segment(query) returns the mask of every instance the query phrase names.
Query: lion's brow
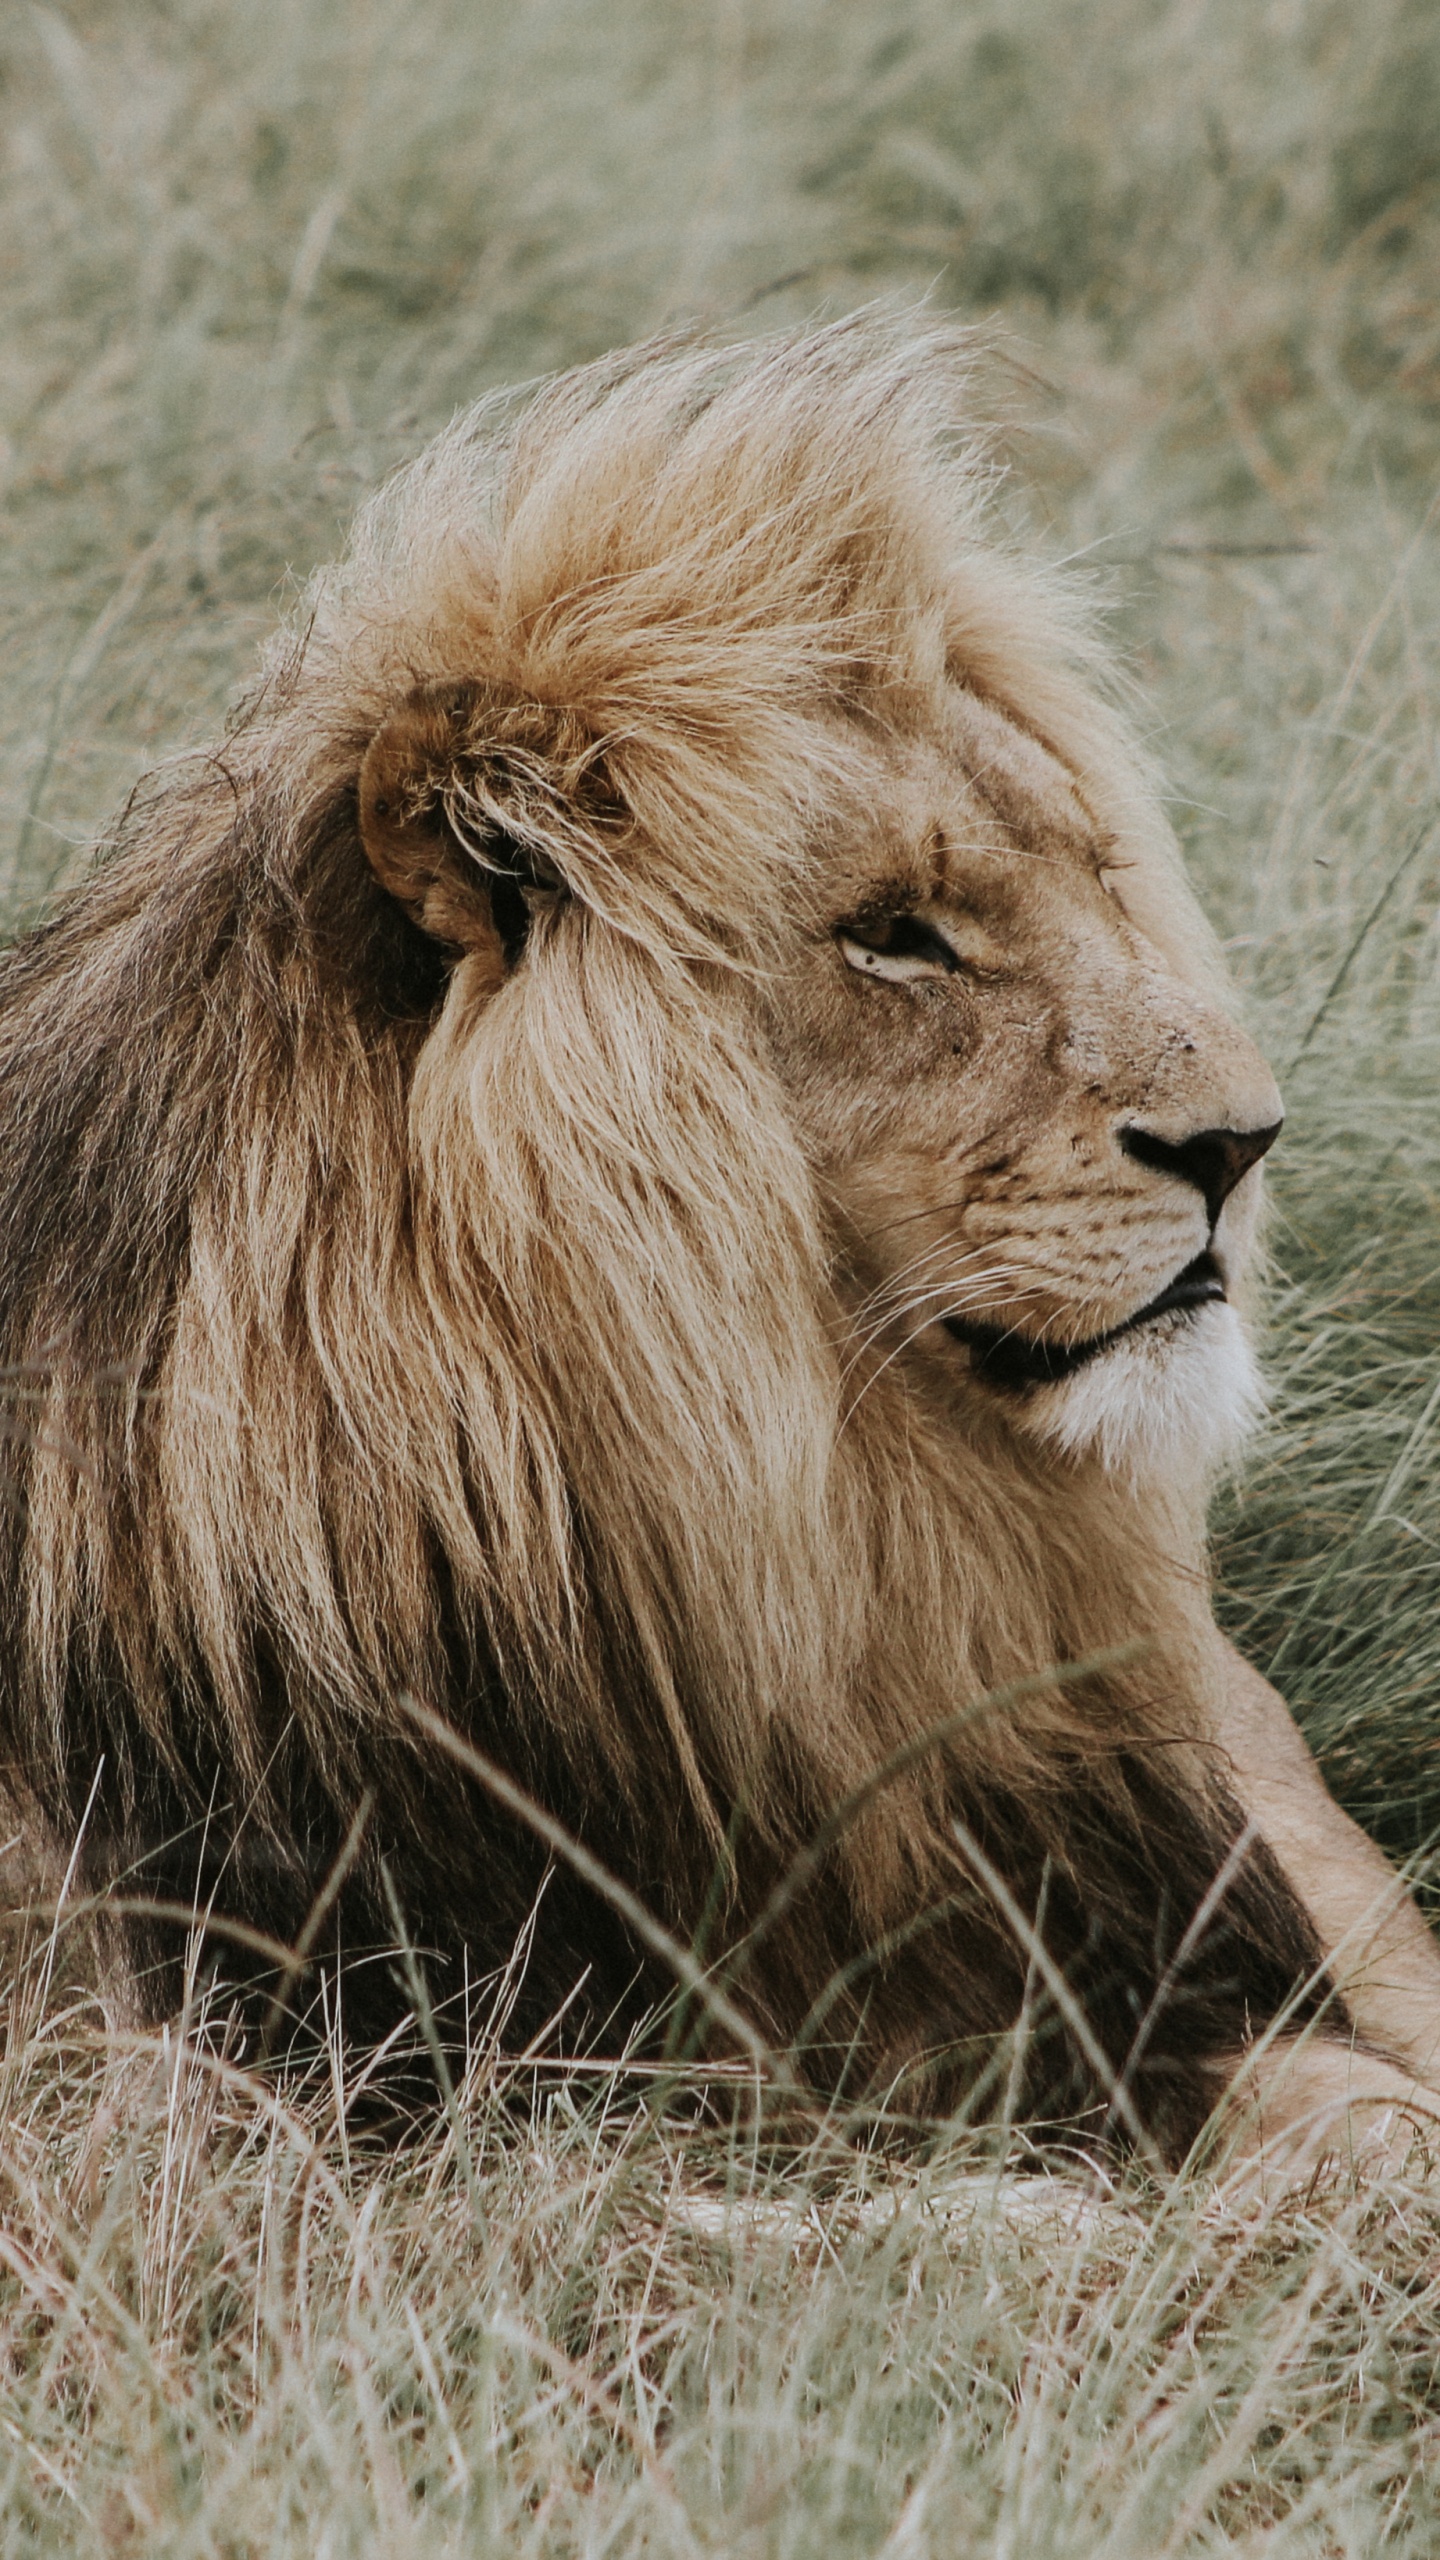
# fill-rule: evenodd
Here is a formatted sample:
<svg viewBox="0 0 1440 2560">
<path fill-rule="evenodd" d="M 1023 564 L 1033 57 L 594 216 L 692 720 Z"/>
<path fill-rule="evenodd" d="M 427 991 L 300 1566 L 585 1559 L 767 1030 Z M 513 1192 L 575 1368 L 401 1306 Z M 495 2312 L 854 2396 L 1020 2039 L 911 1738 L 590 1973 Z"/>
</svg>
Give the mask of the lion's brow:
<svg viewBox="0 0 1440 2560">
<path fill-rule="evenodd" d="M 1006 825 L 1011 841 L 1001 844 L 945 834 L 944 853 L 952 857 L 984 857 L 995 860 L 1024 859 L 1070 870 L 1079 858 L 1098 876 L 1105 863 L 1102 849 L 1089 843 L 1077 843 L 1071 852 L 1048 852 L 1017 837 L 1004 820 L 999 822 Z M 941 885 L 951 887 L 955 885 L 948 872 L 943 875 Z"/>
</svg>

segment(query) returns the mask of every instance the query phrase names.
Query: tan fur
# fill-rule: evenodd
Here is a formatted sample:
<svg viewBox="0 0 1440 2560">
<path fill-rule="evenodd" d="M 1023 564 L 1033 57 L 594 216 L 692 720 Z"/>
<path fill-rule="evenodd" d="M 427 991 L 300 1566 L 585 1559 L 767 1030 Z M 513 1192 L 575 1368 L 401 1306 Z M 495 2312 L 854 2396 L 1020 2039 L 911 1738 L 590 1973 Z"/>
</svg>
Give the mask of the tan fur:
<svg viewBox="0 0 1440 2560">
<path fill-rule="evenodd" d="M 64 1161 L 83 1275 L 60 1240 L 12 1291 L 5 1358 L 37 1383 L 15 1575 L 13 1746 L 55 1824 L 96 1734 L 109 1752 L 118 1842 L 163 1780 L 188 1805 L 206 1770 L 252 1832 L 294 1849 L 293 1769 L 341 1827 L 368 1786 L 403 1844 L 421 1838 L 439 1786 L 395 1701 L 431 1700 L 564 1808 L 682 1935 L 697 1927 L 717 1860 L 733 1859 L 726 1928 L 739 1981 L 756 1907 L 818 1820 L 915 1735 L 996 1685 L 1138 1639 L 1137 1659 L 976 1722 L 869 1799 L 833 1850 L 825 1908 L 749 1968 L 747 1994 L 767 2033 L 792 2034 L 835 1965 L 975 1884 L 966 1823 L 1022 1827 L 1024 1894 L 1104 1907 L 1103 1824 L 1145 1846 L 1144 1788 L 1160 1789 L 1177 1842 L 1227 1834 L 1226 1671 L 1205 1598 L 1203 1494 L 1252 1390 L 1240 1315 L 1258 1172 L 1231 1193 L 1211 1241 L 1231 1302 L 1161 1316 L 1056 1382 L 1000 1388 L 945 1317 L 1064 1350 L 1120 1327 L 1208 1245 L 1200 1192 L 1122 1151 L 1116 1134 L 1268 1130 L 1280 1107 L 1265 1066 L 1221 1009 L 1218 964 L 1142 761 L 1096 689 L 1097 656 L 1070 601 L 986 531 L 984 473 L 953 427 L 963 408 L 964 345 L 873 318 L 752 349 L 660 345 L 463 418 L 365 511 L 347 562 L 319 577 L 225 749 L 160 778 L 81 901 L 13 964 L 0 1015 L 0 1069 L 28 1128 L 41 1021 L 52 1096 L 79 1091 L 104 1021 L 127 1009 L 126 1059 L 106 1051 Z M 898 1960 L 845 2026 L 882 2077 L 939 2047 L 969 1940 L 926 1977 Z M 864 940 L 896 915 L 941 935 L 957 966 L 876 979 Z M 43 1166 L 13 1212 L 14 1232 L 61 1176 Z"/>
</svg>

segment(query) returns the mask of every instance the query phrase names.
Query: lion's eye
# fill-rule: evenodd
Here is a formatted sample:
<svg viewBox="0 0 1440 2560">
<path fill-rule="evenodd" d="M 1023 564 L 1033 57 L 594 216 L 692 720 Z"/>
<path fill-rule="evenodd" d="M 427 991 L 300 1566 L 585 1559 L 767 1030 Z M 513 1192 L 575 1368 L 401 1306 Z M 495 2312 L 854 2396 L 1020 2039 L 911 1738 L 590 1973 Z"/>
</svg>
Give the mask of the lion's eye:
<svg viewBox="0 0 1440 2560">
<path fill-rule="evenodd" d="M 957 953 L 939 932 L 910 913 L 895 913 L 839 926 L 835 935 L 842 957 L 854 970 L 894 983 L 904 983 L 952 974 L 961 966 Z"/>
</svg>

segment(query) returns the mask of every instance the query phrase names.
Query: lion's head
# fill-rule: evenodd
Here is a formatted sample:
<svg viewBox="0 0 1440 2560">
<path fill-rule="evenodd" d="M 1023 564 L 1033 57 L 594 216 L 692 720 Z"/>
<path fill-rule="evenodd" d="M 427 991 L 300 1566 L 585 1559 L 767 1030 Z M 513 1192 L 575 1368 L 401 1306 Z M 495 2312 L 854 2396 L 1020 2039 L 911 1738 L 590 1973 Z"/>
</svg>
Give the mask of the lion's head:
<svg viewBox="0 0 1440 2560">
<path fill-rule="evenodd" d="M 1194 1491 L 1253 1394 L 1235 1297 L 1279 1100 L 1261 1060 L 1217 1006 L 1215 963 L 1144 767 L 1096 689 L 1094 655 L 1063 596 L 986 531 L 983 471 L 955 430 L 964 349 L 874 318 L 757 347 L 657 346 L 464 418 L 365 512 L 347 563 L 319 578 L 224 748 L 159 776 L 89 885 L 9 961 L 0 990 L 5 1353 L 17 1389 L 4 1656 L 10 1751 L 52 1824 L 73 1820 L 103 1763 L 91 1864 L 236 1908 L 315 1949 L 389 1933 L 394 1880 L 440 1965 L 495 1966 L 533 1916 L 521 2013 L 606 2019 L 657 1988 L 610 1910 L 545 1862 L 527 1829 L 421 1746 L 397 1701 L 425 1700 L 569 1824 L 682 1934 L 722 1927 L 762 2024 L 884 2070 L 1003 2031 L 1019 2005 L 1036 1924 L 1087 1988 L 1102 2045 L 1120 2054 L 1235 1829 L 1205 1749 L 1208 1637 Z M 1238 1859 L 1223 1963 L 1192 1947 L 1183 2026 L 1150 2025 L 1136 2084 L 1182 2130 L 1205 2111 L 1207 2058 L 1305 1969 L 1309 1942 L 1263 1855 Z M 1140 1656 L 953 1725 L 980 1692 L 1139 1638 Z M 1033 2077 L 1037 2103 L 1078 2106 L 1095 2087 L 1095 2052 L 1061 2026 Z M 748 1931 L 826 1812 L 854 1798 L 815 1873 Z"/>
<path fill-rule="evenodd" d="M 939 550 L 945 518 L 910 526 L 911 556 L 882 563 L 897 593 L 841 599 L 834 586 L 841 531 L 797 474 L 767 532 L 778 548 L 814 545 L 807 605 L 828 618 L 797 635 L 794 694 L 755 712 L 801 711 L 806 650 L 855 651 L 855 666 L 828 666 L 760 831 L 707 881 L 685 882 L 701 909 L 680 927 L 653 907 L 673 879 L 678 810 L 665 831 L 662 878 L 632 817 L 627 767 L 646 755 L 619 702 L 586 700 L 583 684 L 456 676 L 420 684 L 369 745 L 360 784 L 361 834 L 378 877 L 425 932 L 467 957 L 466 980 L 495 996 L 522 961 L 542 976 L 566 939 L 596 929 L 641 939 L 658 924 L 664 956 L 717 939 L 745 986 L 840 1246 L 864 1370 L 866 1345 L 923 1346 L 941 1396 L 968 1378 L 1057 1451 L 1174 1474 L 1223 1456 L 1256 1400 L 1252 1361 L 1235 1303 L 1253 1238 L 1257 1187 L 1245 1178 L 1279 1131 L 1280 1101 L 1265 1063 L 1215 1001 L 1214 964 L 1165 828 L 1111 719 L 1068 691 L 1058 629 L 1038 666 L 1000 599 L 993 628 L 976 635 L 975 561 Z M 694 691 L 744 680 L 750 647 L 771 661 L 786 626 L 708 629 L 703 590 L 667 600 L 666 634 L 685 639 Z M 716 536 L 698 505 L 691 467 L 677 509 L 699 519 L 650 534 L 652 578 Z M 608 621 L 637 564 L 541 611 Z M 683 769 L 697 743 L 677 701 L 664 762 Z M 624 498 L 640 514 L 655 504 L 641 463 Z M 792 801 L 798 779 L 809 800 L 798 847 Z M 732 912 L 753 883 L 764 912 Z M 772 463 L 797 467 L 777 429 Z M 747 563 L 758 584 L 782 564 Z"/>
</svg>

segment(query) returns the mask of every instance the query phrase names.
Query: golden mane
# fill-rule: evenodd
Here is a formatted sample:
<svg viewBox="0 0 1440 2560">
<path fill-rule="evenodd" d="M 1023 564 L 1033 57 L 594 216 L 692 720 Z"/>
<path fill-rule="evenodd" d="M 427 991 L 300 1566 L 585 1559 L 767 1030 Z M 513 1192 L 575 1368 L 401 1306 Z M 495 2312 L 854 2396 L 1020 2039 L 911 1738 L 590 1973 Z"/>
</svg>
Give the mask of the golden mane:
<svg viewBox="0 0 1440 2560">
<path fill-rule="evenodd" d="M 1071 767 L 1126 866 L 1146 929 L 1192 980 L 1215 965 L 1143 764 L 1096 690 L 1097 654 L 1067 598 L 987 529 L 987 467 L 964 434 L 964 340 L 873 317 L 753 346 L 659 343 L 465 415 L 363 511 L 346 561 L 317 577 L 222 748 L 170 765 L 138 792 L 95 874 L 0 975 L 4 1355 L 12 1390 L 2 1689 L 9 1763 L 52 1832 L 70 1835 L 104 1761 L 86 1846 L 91 1874 L 298 1934 L 363 1804 L 366 1837 L 315 1957 L 387 1940 L 386 1874 L 435 1967 L 435 1999 L 504 1963 L 543 1884 L 542 1846 L 418 1736 L 400 1701 L 424 1701 L 568 1825 L 681 1937 L 734 1947 L 824 1816 L 915 1736 L 995 1687 L 1142 1637 L 1141 1658 L 975 1718 L 872 1795 L 731 1978 L 765 2035 L 804 2038 L 819 2077 L 915 2071 L 951 2094 L 1021 2007 L 1029 1913 L 1087 2000 L 1093 2035 L 1171 2147 L 1188 2140 L 1216 2095 L 1207 2057 L 1239 2039 L 1247 2000 L 1269 2015 L 1314 1953 L 1301 1916 L 1260 1851 L 1239 1862 L 1220 1956 L 1130 2055 L 1135 2027 L 1238 1824 L 1198 1744 L 1206 1596 L 1194 1502 L 1148 1505 L 1097 1469 L 1061 1469 L 997 1430 L 957 1445 L 895 1361 L 857 1399 L 829 1211 L 767 1055 L 760 1006 L 783 920 L 809 897 L 829 824 L 865 784 L 855 745 L 949 676 L 1012 711 Z M 573 893 L 580 919 L 501 986 L 406 915 L 365 861 L 356 808 L 361 762 L 400 704 L 459 683 L 485 752 L 446 807 L 453 828 L 499 824 Z M 665 1985 L 613 1913 L 562 1868 L 542 1892 L 517 2020 L 527 2029 L 566 2001 L 576 2035 L 640 2012 Z M 1110 2103 L 1094 2051 L 1061 2024 L 1035 2043 L 1022 2098 L 1056 2116 Z M 346 1987 L 357 2032 L 390 2015 L 389 1975 L 373 1964 Z"/>
</svg>

